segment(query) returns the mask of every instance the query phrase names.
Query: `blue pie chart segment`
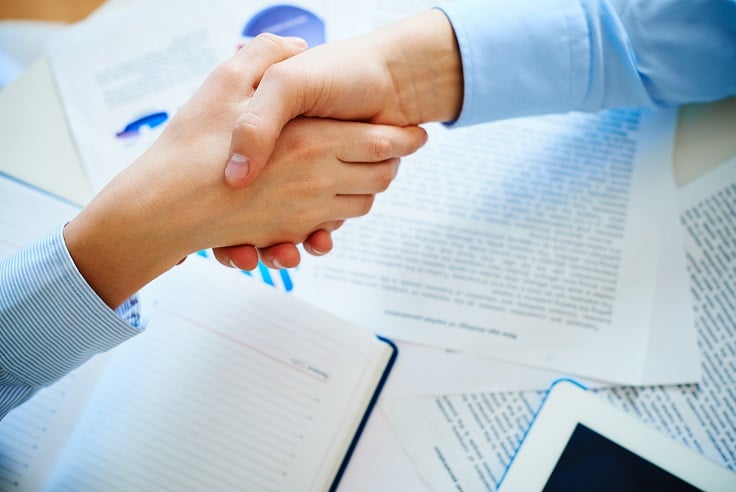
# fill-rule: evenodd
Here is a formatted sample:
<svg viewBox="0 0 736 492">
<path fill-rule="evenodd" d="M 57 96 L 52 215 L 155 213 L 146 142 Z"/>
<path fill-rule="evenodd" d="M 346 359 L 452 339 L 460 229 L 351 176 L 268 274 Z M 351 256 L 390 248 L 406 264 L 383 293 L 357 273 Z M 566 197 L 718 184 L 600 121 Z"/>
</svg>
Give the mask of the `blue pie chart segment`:
<svg viewBox="0 0 736 492">
<path fill-rule="evenodd" d="M 253 16 L 243 29 L 242 35 L 246 37 L 253 37 L 266 32 L 284 36 L 295 36 L 303 38 L 307 42 L 309 47 L 313 47 L 325 42 L 325 29 L 324 22 L 312 12 L 296 6 L 288 5 L 277 5 L 265 9 Z"/>
</svg>

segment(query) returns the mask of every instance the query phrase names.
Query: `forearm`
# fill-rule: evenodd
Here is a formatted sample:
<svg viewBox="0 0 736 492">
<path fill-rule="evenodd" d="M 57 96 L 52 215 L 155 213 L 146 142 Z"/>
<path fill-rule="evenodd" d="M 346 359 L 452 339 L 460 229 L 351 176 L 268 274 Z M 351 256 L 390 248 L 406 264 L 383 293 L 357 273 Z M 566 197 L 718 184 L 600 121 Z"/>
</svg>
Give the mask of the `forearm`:
<svg viewBox="0 0 736 492">
<path fill-rule="evenodd" d="M 194 104 L 185 106 L 160 137 L 138 160 L 114 179 L 64 230 L 70 253 L 82 274 L 108 305 L 113 307 L 190 254 L 202 249 L 244 244 L 260 248 L 283 243 L 301 243 L 314 231 L 320 229 L 332 230 L 343 220 L 366 213 L 372 203 L 373 194 L 384 190 L 396 174 L 399 157 L 415 151 L 426 140 L 426 133 L 418 127 L 401 128 L 323 119 L 296 119 L 283 130 L 269 164 L 256 183 L 244 189 L 236 189 L 227 185 L 222 174 L 222 163 L 227 155 L 227 141 L 232 124 L 230 108 L 223 108 L 223 121 L 216 126 L 205 122 L 195 96 Z"/>
<path fill-rule="evenodd" d="M 151 179 L 144 181 L 139 179 L 148 175 L 137 172 L 143 167 L 156 165 L 144 156 L 139 161 L 119 175 L 76 217 L 65 227 L 64 236 L 69 252 L 76 266 L 91 287 L 107 305 L 113 309 L 148 283 L 165 272 L 192 251 L 188 242 L 183 242 L 175 222 L 181 215 L 172 206 L 177 200 L 172 194 L 177 182 L 172 179 L 169 187 L 159 189 Z M 188 190 L 180 189 L 183 197 Z"/>
</svg>

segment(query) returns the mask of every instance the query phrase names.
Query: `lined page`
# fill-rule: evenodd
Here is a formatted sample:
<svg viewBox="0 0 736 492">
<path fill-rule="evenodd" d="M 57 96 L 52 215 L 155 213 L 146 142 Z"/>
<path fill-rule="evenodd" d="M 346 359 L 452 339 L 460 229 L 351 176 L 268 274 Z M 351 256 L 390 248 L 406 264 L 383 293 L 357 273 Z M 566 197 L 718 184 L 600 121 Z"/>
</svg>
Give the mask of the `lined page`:
<svg viewBox="0 0 736 492">
<path fill-rule="evenodd" d="M 429 143 L 415 155 L 405 159 L 393 187 L 377 201 L 370 215 L 346 224 L 336 236 L 334 253 L 315 262 L 306 257 L 296 292 L 308 300 L 356 320 L 381 326 L 388 337 L 519 362 L 614 382 L 642 382 L 668 192 L 674 189 L 671 164 L 674 112 L 654 113 L 621 110 L 594 114 L 569 114 L 512 120 L 454 130 L 431 126 Z"/>
<path fill-rule="evenodd" d="M 38 392 L 34 397 L 9 413 L 0 423 L 0 490 L 41 490 L 59 455 L 65 441 L 75 424 L 104 364 L 104 360 L 98 356 L 81 368 L 55 384 Z M 55 227 L 68 221 L 77 214 L 79 208 L 0 174 L 0 258 L 5 258 Z"/>
<path fill-rule="evenodd" d="M 388 347 L 362 328 L 356 328 L 238 274 L 193 256 L 153 286 L 145 296 L 151 301 L 148 331 L 120 348 L 109 366 L 49 485 L 49 490 L 323 490 L 329 485 L 390 354 Z"/>
</svg>

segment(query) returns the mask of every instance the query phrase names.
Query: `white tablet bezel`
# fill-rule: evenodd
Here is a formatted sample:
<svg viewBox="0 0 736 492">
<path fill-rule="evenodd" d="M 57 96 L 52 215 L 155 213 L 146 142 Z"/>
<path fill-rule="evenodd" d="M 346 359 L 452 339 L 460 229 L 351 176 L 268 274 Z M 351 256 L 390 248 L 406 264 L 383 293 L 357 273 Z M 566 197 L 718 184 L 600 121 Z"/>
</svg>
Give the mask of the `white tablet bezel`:
<svg viewBox="0 0 736 492">
<path fill-rule="evenodd" d="M 576 425 L 580 423 L 683 480 L 703 490 L 728 492 L 736 490 L 736 474 L 699 454 L 644 423 L 632 415 L 623 412 L 572 380 L 559 380 L 552 385 L 539 411 L 499 484 L 498 491 L 542 490 L 559 459 Z"/>
</svg>

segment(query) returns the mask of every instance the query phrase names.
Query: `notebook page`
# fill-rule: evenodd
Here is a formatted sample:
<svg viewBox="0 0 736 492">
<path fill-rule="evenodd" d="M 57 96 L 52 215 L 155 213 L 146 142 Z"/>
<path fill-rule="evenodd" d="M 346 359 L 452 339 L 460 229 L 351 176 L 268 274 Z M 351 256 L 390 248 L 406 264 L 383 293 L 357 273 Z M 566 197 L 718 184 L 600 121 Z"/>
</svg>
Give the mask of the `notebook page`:
<svg viewBox="0 0 736 492">
<path fill-rule="evenodd" d="M 40 391 L 31 399 L 9 413 L 0 423 L 0 490 L 35 491 L 40 490 L 48 477 L 96 382 L 104 363 L 103 357 L 99 356 L 92 359 L 89 363 L 53 385 Z M 78 213 L 77 207 L 0 174 L 0 258 L 5 258 L 55 227 L 66 222 Z"/>
<path fill-rule="evenodd" d="M 242 275 L 194 256 L 172 271 L 147 293 L 151 303 L 148 331 L 120 348 L 91 401 L 47 489 L 100 490 L 323 490 L 329 485 L 388 358 L 387 346 L 361 328 L 355 329 L 289 297 L 245 279 Z"/>
<path fill-rule="evenodd" d="M 667 192 L 674 188 L 671 165 L 674 112 L 612 111 L 598 114 L 569 114 L 511 120 L 461 129 L 429 128 L 429 143 L 416 154 L 404 159 L 398 176 L 390 190 L 378 199 L 371 214 L 346 224 L 337 236 L 333 253 L 317 262 L 306 257 L 297 294 L 342 316 L 381 327 L 390 338 L 469 352 L 614 382 L 642 382 Z M 624 361 L 618 356 L 623 349 L 629 354 Z"/>
</svg>

